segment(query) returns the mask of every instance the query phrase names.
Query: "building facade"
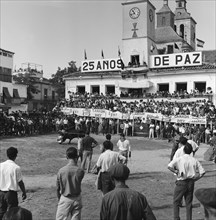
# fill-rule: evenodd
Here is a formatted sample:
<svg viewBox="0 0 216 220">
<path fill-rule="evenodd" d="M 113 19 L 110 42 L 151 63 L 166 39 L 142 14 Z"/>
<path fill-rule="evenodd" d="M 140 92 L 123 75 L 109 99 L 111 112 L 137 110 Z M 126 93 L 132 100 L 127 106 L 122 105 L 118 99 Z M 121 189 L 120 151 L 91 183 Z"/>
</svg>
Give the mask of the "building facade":
<svg viewBox="0 0 216 220">
<path fill-rule="evenodd" d="M 91 93 L 113 93 L 119 96 L 123 94 L 139 94 L 139 97 L 144 97 L 148 94 L 159 92 L 168 92 L 171 94 L 179 93 L 178 94 L 186 93 L 191 94 L 195 91 L 199 94 L 212 101 L 216 104 L 216 50 L 200 51 L 197 47 L 196 26 L 196 22 L 187 10 L 186 4 L 186 0 L 176 0 L 176 7 L 175 12 L 172 12 L 168 5 L 168 0 L 160 1 L 163 2 L 162 8 L 156 13 L 154 5 L 148 0 L 138 0 L 136 1 L 128 1 L 122 4 L 123 17 L 122 38 L 122 47 L 118 58 L 90 61 L 86 60 L 82 62 L 81 69 L 83 71 L 69 74 L 65 78 L 66 86 L 65 93 L 65 97 L 69 98 L 70 93 L 82 93 L 86 92 Z M 121 65 L 118 64 L 121 60 Z"/>
<path fill-rule="evenodd" d="M 43 69 L 42 65 L 40 65 L 32 63 L 23 63 L 20 68 L 13 73 L 15 75 L 27 77 L 31 78 L 33 86 L 36 88 L 37 92 L 35 93 L 31 93 L 32 97 L 31 99 L 28 99 L 27 106 L 27 110 L 30 111 L 35 111 L 42 110 L 51 111 L 56 104 L 58 99 L 58 96 L 56 92 L 56 88 L 52 86 L 52 85 L 49 81 L 49 80 L 43 77 Z"/>
<path fill-rule="evenodd" d="M 26 111 L 27 107 L 25 103 L 27 96 L 27 86 L 22 84 L 15 84 L 12 78 L 13 64 L 13 60 L 14 52 L 9 51 L 2 49 L 0 49 L 0 111 L 11 111 L 22 110 Z"/>
</svg>

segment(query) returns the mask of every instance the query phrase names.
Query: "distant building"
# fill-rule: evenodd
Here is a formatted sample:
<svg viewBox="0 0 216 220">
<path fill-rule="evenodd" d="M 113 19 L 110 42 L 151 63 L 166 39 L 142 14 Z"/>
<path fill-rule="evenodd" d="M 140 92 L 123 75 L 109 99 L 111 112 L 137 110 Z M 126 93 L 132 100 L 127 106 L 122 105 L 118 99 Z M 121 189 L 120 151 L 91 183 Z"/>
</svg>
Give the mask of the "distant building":
<svg viewBox="0 0 216 220">
<path fill-rule="evenodd" d="M 53 108 L 56 104 L 58 99 L 58 94 L 57 96 L 56 90 L 51 84 L 48 79 L 44 78 L 43 75 L 43 69 L 42 65 L 40 65 L 32 63 L 23 63 L 20 68 L 13 73 L 15 75 L 24 76 L 29 77 L 34 79 L 34 86 L 37 88 L 38 92 L 31 95 L 34 97 L 30 100 L 29 99 L 27 104 L 28 106 L 28 111 L 39 110 L 45 110 L 49 111 L 53 109 Z"/>
<path fill-rule="evenodd" d="M 203 47 L 204 41 L 198 39 L 196 35 L 196 22 L 187 10 L 186 4 L 186 0 L 176 0 L 176 7 L 175 12 L 172 12 L 168 5 L 168 0 L 164 0 L 161 8 L 156 14 L 154 5 L 148 0 L 132 0 L 122 3 L 123 13 L 122 40 L 122 46 L 117 58 L 94 60 L 84 60 L 81 65 L 81 72 L 77 72 L 69 74 L 64 78 L 66 83 L 65 96 L 67 99 L 71 93 L 82 93 L 86 92 L 91 93 L 114 93 L 120 96 L 120 94 L 138 94 L 144 97 L 147 94 L 163 91 L 171 93 L 192 93 L 196 90 L 202 96 L 216 103 L 216 50 L 200 51 L 198 47 Z"/>
<path fill-rule="evenodd" d="M 2 49 L 0 49 L 0 111 L 5 111 L 9 112 L 12 111 L 21 110 L 25 111 L 27 110 L 27 106 L 25 103 L 27 96 L 27 85 L 17 84 L 14 83 L 12 78 L 13 64 L 13 60 L 14 52 L 9 51 Z"/>
</svg>

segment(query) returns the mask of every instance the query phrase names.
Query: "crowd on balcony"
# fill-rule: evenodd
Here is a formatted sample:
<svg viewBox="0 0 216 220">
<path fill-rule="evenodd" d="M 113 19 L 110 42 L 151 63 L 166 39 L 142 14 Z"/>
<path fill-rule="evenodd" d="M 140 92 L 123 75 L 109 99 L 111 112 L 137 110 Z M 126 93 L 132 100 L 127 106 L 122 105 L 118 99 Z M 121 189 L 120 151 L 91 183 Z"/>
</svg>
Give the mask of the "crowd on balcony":
<svg viewBox="0 0 216 220">
<path fill-rule="evenodd" d="M 175 91 L 172 93 L 171 93 L 168 91 L 158 91 L 155 93 L 146 93 L 145 91 L 141 92 L 139 92 L 136 90 L 135 90 L 131 92 L 121 92 L 120 97 L 123 98 L 160 98 L 166 98 L 170 99 L 173 98 L 180 99 L 198 97 L 204 97 L 208 98 L 211 97 L 212 93 L 212 90 L 202 91 L 202 92 L 197 89 L 193 90 L 192 89 L 189 93 L 185 90 Z"/>
<path fill-rule="evenodd" d="M 108 95 L 102 95 L 86 93 L 84 94 L 74 93 L 70 93 L 70 98 L 62 100 L 57 104 L 56 108 L 67 107 L 77 108 L 96 109 L 104 109 L 112 111 L 118 111 L 123 113 L 144 112 L 156 113 L 160 113 L 164 115 L 190 115 L 198 117 L 203 116 L 207 116 L 211 118 L 216 117 L 216 109 L 215 105 L 211 102 L 206 100 L 207 99 L 202 100 L 198 100 L 195 102 L 171 102 L 163 100 L 157 100 L 153 98 L 139 100 L 129 101 L 131 102 L 122 101 L 120 97 L 112 94 Z M 154 95 L 157 96 L 157 94 Z"/>
</svg>

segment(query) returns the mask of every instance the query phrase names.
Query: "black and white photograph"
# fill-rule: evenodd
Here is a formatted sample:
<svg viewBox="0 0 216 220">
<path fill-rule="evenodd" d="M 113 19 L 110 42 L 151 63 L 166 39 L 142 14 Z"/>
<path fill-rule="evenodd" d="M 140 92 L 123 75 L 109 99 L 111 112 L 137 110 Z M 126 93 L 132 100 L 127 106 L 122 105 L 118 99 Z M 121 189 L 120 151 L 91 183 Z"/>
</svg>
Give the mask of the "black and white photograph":
<svg viewBox="0 0 216 220">
<path fill-rule="evenodd" d="M 216 0 L 0 0 L 0 220 L 216 220 Z"/>
</svg>

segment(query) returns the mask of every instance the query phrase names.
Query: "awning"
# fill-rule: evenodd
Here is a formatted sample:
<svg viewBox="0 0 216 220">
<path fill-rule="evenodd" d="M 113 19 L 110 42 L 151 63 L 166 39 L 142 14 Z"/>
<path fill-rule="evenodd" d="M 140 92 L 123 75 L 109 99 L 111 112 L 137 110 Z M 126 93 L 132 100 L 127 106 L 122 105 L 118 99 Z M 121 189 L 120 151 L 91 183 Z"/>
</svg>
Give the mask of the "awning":
<svg viewBox="0 0 216 220">
<path fill-rule="evenodd" d="M 3 87 L 3 95 L 7 98 L 12 98 L 9 92 L 7 87 Z"/>
<path fill-rule="evenodd" d="M 13 89 L 13 97 L 16 98 L 20 98 L 18 91 L 18 89 Z"/>
<path fill-rule="evenodd" d="M 119 82 L 119 87 L 122 88 L 148 88 L 152 86 L 153 84 L 152 82 L 148 81 L 144 81 L 142 82 Z"/>
</svg>

